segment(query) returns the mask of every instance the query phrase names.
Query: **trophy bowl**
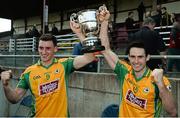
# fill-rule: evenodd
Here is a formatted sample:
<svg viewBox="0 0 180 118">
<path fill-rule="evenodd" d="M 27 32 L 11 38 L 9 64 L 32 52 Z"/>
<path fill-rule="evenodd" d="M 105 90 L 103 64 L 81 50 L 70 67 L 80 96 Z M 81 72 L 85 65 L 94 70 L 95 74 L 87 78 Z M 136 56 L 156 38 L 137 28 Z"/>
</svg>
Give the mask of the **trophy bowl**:
<svg viewBox="0 0 180 118">
<path fill-rule="evenodd" d="M 75 13 L 74 13 L 70 16 L 70 20 L 80 24 L 81 30 L 83 34 L 84 34 L 86 38 L 85 39 L 82 43 L 82 50 L 80 50 L 84 53 L 89 53 L 94 52 L 101 51 L 105 49 L 105 47 L 101 45 L 101 42 L 98 35 L 99 33 L 99 25 L 100 25 L 96 15 L 96 9 L 86 9 L 88 10 L 83 10 L 78 12 L 77 14 Z"/>
</svg>

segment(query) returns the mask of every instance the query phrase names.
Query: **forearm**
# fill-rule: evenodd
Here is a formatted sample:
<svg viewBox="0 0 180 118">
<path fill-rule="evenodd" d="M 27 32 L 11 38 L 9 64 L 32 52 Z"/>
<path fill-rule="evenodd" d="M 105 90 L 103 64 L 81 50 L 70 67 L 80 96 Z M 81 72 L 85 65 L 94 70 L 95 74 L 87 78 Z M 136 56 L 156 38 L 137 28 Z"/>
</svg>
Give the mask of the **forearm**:
<svg viewBox="0 0 180 118">
<path fill-rule="evenodd" d="M 102 45 L 106 47 L 104 48 L 108 50 L 109 48 L 110 50 L 110 44 L 108 34 L 108 21 L 103 21 L 101 24 L 100 36 L 101 42 Z"/>
<path fill-rule="evenodd" d="M 76 33 L 76 34 L 82 43 L 85 39 L 85 35 L 84 35 L 81 33 Z"/>
<path fill-rule="evenodd" d="M 103 21 L 101 25 L 101 27 L 100 36 L 102 45 L 105 46 L 105 50 L 103 51 L 102 52 L 102 53 L 110 66 L 114 71 L 114 69 L 116 64 L 118 60 L 119 60 L 117 55 L 111 50 L 110 45 L 108 34 L 108 21 Z"/>
<path fill-rule="evenodd" d="M 18 95 L 15 90 L 8 85 L 7 86 L 3 85 L 5 95 L 9 102 L 10 102 L 14 104 L 18 102 L 19 101 L 18 96 Z"/>
<path fill-rule="evenodd" d="M 106 60 L 111 68 L 112 69 L 114 70 L 116 65 L 117 61 L 119 61 L 119 59 L 117 55 L 112 51 L 110 49 L 108 50 L 102 51 L 102 53 L 104 56 Z"/>
<path fill-rule="evenodd" d="M 83 55 L 75 57 L 74 62 L 74 68 L 77 69 L 78 69 L 86 65 L 94 60 L 95 60 L 95 55 L 94 57 L 93 53 L 86 53 Z"/>
<path fill-rule="evenodd" d="M 172 116 L 177 116 L 177 112 L 173 97 L 172 93 L 170 92 L 169 91 L 165 86 L 166 85 L 160 85 L 158 86 L 159 90 L 160 93 L 159 93 L 161 100 L 162 98 L 162 103 L 166 111 Z"/>
</svg>

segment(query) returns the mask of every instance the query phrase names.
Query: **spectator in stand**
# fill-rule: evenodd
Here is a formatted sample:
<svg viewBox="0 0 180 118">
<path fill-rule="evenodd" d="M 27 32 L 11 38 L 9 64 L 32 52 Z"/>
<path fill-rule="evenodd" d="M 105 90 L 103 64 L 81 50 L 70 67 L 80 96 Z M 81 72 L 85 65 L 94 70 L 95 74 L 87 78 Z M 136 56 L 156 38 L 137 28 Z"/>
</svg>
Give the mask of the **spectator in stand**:
<svg viewBox="0 0 180 118">
<path fill-rule="evenodd" d="M 32 38 L 33 36 L 31 28 L 30 27 L 26 33 L 26 38 Z"/>
<path fill-rule="evenodd" d="M 33 24 L 32 32 L 32 36 L 35 37 L 39 37 L 40 35 L 40 34 L 36 27 L 36 23 L 34 26 Z"/>
<path fill-rule="evenodd" d="M 138 13 L 139 21 L 140 23 L 143 22 L 143 15 L 145 12 L 145 7 L 143 1 L 141 1 L 137 9 Z"/>
<path fill-rule="evenodd" d="M 176 21 L 175 14 L 176 13 L 171 13 L 171 20 L 172 24 Z"/>
<path fill-rule="evenodd" d="M 160 25 L 163 26 L 167 26 L 172 25 L 171 19 L 171 15 L 167 12 L 167 8 L 166 7 L 162 7 L 161 12 L 162 12 L 161 16 L 161 20 Z"/>
<path fill-rule="evenodd" d="M 52 35 L 58 35 L 59 32 L 57 26 L 56 28 L 55 24 L 53 24 L 52 27 L 51 31 Z"/>
<path fill-rule="evenodd" d="M 160 26 L 161 18 L 161 13 L 162 15 L 161 10 L 161 5 L 156 5 L 155 11 L 154 9 L 151 13 L 151 19 L 152 17 L 155 22 L 156 24 L 156 27 L 159 27 Z"/>
<path fill-rule="evenodd" d="M 135 31 L 137 27 L 136 28 L 136 24 L 134 20 L 134 12 L 130 11 L 129 13 L 128 11 L 128 18 L 126 18 L 125 23 L 126 29 L 128 34 L 128 38 L 130 38 Z"/>
<path fill-rule="evenodd" d="M 95 59 L 94 61 L 90 63 L 79 69 L 77 69 L 77 71 L 81 71 L 92 72 L 97 72 L 97 69 L 98 59 Z M 75 44 L 72 53 L 73 51 L 72 55 L 83 55 L 82 50 L 81 52 L 82 46 L 81 42 L 80 41 L 79 43 Z"/>
<path fill-rule="evenodd" d="M 146 11 L 144 15 L 145 15 L 145 18 L 151 17 L 151 9 L 150 11 Z"/>
<path fill-rule="evenodd" d="M 137 32 L 133 35 L 131 40 L 130 41 L 138 40 L 142 40 L 144 43 L 145 47 L 151 56 L 152 55 L 160 55 L 158 54 L 165 55 L 166 53 L 166 47 L 163 41 L 163 40 L 157 32 L 153 31 L 155 26 L 155 22 L 152 18 L 148 17 L 150 18 L 146 18 L 143 23 L 143 27 Z M 162 65 L 165 69 L 166 65 L 166 61 L 163 59 L 164 60 L 158 59 L 150 59 L 147 63 L 148 67 L 152 70 L 156 68 L 162 67 Z"/>
<path fill-rule="evenodd" d="M 169 56 L 170 55 L 180 55 L 180 15 L 176 15 L 178 16 L 175 16 L 176 21 L 174 22 L 173 27 L 171 31 L 170 38 L 170 43 L 168 51 Z M 172 58 L 174 59 L 169 59 L 168 62 L 168 71 L 173 71 L 174 66 L 176 67 L 176 71 L 180 72 L 180 59 L 176 59 Z"/>
<path fill-rule="evenodd" d="M 50 33 L 49 30 L 49 26 L 47 25 L 45 25 L 45 33 Z"/>
</svg>

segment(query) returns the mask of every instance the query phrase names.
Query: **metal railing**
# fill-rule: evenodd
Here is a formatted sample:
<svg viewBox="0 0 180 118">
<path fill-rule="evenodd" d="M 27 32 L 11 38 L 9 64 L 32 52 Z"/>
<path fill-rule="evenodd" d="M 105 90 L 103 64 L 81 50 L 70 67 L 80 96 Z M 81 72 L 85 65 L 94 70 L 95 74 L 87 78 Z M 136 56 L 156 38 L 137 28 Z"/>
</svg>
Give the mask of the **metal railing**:
<svg viewBox="0 0 180 118">
<path fill-rule="evenodd" d="M 167 47 L 169 46 L 170 38 L 171 28 L 172 30 L 173 26 L 161 26 L 159 27 L 155 27 L 154 30 L 159 32 L 160 36 L 162 37 L 164 42 Z"/>
<path fill-rule="evenodd" d="M 29 38 L 15 39 L 10 39 L 9 41 L 9 45 L 1 45 L 4 47 L 0 50 L 5 50 L 9 49 L 9 52 L 18 51 L 30 51 L 35 52 L 37 47 L 37 39 L 39 38 L 34 37 L 33 38 Z M 66 51 L 67 50 L 73 51 L 72 50 L 75 44 L 77 44 L 79 42 L 79 38 L 74 34 L 67 34 L 65 35 L 60 35 L 54 36 L 57 38 L 58 44 L 58 49 Z M 174 26 L 163 26 L 159 27 L 155 27 L 154 29 L 159 32 L 159 33 L 162 37 L 164 41 L 166 46 L 169 46 L 170 34 L 171 28 Z M 117 32 L 127 32 L 127 30 L 120 30 Z M 120 39 L 117 37 L 122 37 L 120 36 L 122 35 L 117 35 L 116 37 L 118 41 Z M 114 45 L 118 45 L 116 42 Z M 122 36 L 123 37 L 124 37 L 124 33 Z M 4 44 L 6 43 L 8 42 L 4 42 Z M 68 53 L 68 54 L 72 54 L 70 53 L 72 52 Z M 166 31 L 163 31 L 164 30 Z"/>
<path fill-rule="evenodd" d="M 24 65 L 26 64 L 27 66 L 22 66 L 18 66 L 18 63 L 16 62 L 17 65 L 12 66 L 14 65 L 10 64 L 12 65 L 3 65 L 1 62 L 1 67 L 8 68 L 24 69 L 28 66 L 30 65 L 35 64 L 37 60 L 38 60 L 40 56 L 38 55 L 0 55 L 0 59 L 4 58 L 6 59 L 11 58 L 9 59 L 14 59 L 23 58 L 24 62 Z M 180 59 L 180 55 L 151 55 L 151 58 L 158 59 Z M 98 62 L 97 71 L 98 73 L 101 72 L 102 67 L 103 69 L 102 65 L 104 64 L 104 56 L 100 55 L 96 55 L 96 57 L 97 57 L 99 61 Z M 75 57 L 79 55 L 77 55 L 56 55 L 54 56 L 58 58 L 62 58 Z M 119 55 L 117 56 L 121 59 L 127 58 L 127 55 Z M 25 60 L 27 58 L 33 59 L 31 61 L 27 61 Z M 19 63 L 23 64 L 21 63 L 23 63 L 21 59 Z"/>
<path fill-rule="evenodd" d="M 37 49 L 37 43 L 38 37 L 34 37 L 32 38 L 27 38 L 13 39 L 9 39 L 9 45 L 6 45 L 6 46 L 9 50 L 9 52 L 24 51 L 30 51 L 35 52 Z M 68 49 L 72 50 L 75 44 L 77 44 L 79 42 L 79 38 L 74 34 L 67 34 L 65 35 L 58 35 L 54 36 L 58 39 L 57 40 L 58 49 L 65 50 L 70 50 Z"/>
<path fill-rule="evenodd" d="M 31 38 L 27 38 L 15 39 L 10 39 L 9 42 L 9 52 L 20 51 L 30 51 L 35 52 L 36 51 L 37 43 L 37 38 L 35 37 Z"/>
<path fill-rule="evenodd" d="M 64 35 L 58 35 L 56 36 L 57 40 L 58 44 L 57 42 L 58 49 L 61 49 L 70 50 L 68 49 L 72 50 L 75 44 L 77 44 L 79 42 L 79 38 L 74 34 L 68 34 Z"/>
</svg>

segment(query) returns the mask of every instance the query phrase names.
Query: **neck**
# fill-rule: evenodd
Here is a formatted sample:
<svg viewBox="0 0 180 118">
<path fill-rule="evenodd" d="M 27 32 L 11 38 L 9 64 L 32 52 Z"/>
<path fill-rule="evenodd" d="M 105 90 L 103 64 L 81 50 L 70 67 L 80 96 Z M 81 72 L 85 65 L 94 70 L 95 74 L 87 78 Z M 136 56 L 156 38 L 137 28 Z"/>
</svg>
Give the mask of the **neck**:
<svg viewBox="0 0 180 118">
<path fill-rule="evenodd" d="M 51 60 L 47 61 L 41 61 L 41 63 L 42 65 L 47 67 L 48 66 L 52 64 L 53 60 L 52 58 Z"/>
<path fill-rule="evenodd" d="M 137 79 L 138 78 L 142 77 L 147 68 L 148 67 L 144 67 L 141 71 L 135 71 L 135 75 Z"/>
</svg>

